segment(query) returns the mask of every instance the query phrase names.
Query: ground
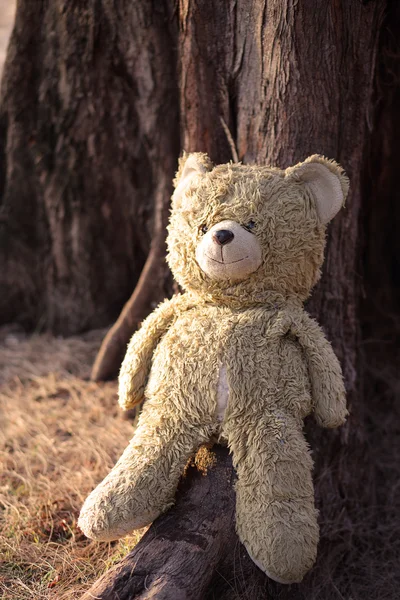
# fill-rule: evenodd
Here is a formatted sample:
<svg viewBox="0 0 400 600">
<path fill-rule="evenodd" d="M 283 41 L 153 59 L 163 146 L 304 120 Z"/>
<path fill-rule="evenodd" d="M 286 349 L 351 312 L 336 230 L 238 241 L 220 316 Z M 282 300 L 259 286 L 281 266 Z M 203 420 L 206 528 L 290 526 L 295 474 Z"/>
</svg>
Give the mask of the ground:
<svg viewBox="0 0 400 600">
<path fill-rule="evenodd" d="M 105 331 L 92 332 L 82 336 L 65 339 L 44 335 L 27 336 L 15 326 L 0 329 L 0 598 L 7 600 L 76 599 L 103 572 L 139 540 L 140 533 L 113 544 L 89 542 L 76 526 L 79 510 L 86 495 L 104 476 L 115 462 L 132 435 L 133 425 L 118 408 L 116 382 L 96 384 L 88 380 L 89 370 Z"/>
</svg>

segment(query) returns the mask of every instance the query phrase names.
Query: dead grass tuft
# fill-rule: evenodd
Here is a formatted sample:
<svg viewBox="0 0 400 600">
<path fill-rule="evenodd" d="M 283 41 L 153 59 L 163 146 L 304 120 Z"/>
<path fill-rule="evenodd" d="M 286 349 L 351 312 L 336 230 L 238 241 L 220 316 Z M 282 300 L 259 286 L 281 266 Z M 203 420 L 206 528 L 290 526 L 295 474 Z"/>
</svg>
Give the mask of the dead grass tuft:
<svg viewBox="0 0 400 600">
<path fill-rule="evenodd" d="M 137 534 L 112 545 L 88 541 L 77 528 L 77 517 L 84 498 L 111 468 L 131 437 L 133 424 L 124 419 L 117 407 L 116 382 L 97 384 L 88 380 L 89 370 L 104 333 L 100 331 L 68 339 L 60 339 L 47 335 L 36 335 L 27 339 L 18 329 L 2 328 L 0 332 L 0 591 L 4 600 L 46 599 L 53 598 L 66 600 L 79 597 L 101 573 L 132 548 L 141 536 Z"/>
<path fill-rule="evenodd" d="M 197 468 L 197 469 L 203 476 L 207 475 L 209 469 L 215 465 L 217 461 L 215 452 L 212 451 L 210 446 L 204 445 L 198 449 L 196 454 L 188 461 L 185 471 L 186 472 L 187 468 L 192 466 Z"/>
</svg>

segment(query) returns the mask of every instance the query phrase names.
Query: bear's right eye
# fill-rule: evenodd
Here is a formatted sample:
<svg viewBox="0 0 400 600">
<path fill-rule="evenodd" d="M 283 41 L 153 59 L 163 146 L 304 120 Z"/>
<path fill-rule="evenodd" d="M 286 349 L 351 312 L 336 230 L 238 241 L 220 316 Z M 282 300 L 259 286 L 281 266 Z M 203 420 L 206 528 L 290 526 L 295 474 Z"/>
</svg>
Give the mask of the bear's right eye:
<svg viewBox="0 0 400 600">
<path fill-rule="evenodd" d="M 204 224 L 199 227 L 199 231 L 203 234 L 207 233 L 208 229 L 207 225 L 205 224 Z"/>
</svg>

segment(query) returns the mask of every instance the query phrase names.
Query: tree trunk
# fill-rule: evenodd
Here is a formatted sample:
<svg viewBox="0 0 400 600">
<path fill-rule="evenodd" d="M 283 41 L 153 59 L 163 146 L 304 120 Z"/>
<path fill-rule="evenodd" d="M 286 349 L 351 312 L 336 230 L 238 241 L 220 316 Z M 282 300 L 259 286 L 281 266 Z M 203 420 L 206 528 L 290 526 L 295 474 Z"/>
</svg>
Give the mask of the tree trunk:
<svg viewBox="0 0 400 600">
<path fill-rule="evenodd" d="M 176 507 L 155 522 L 138 547 L 90 591 L 97 598 L 203 598 L 356 599 L 388 597 L 397 580 L 395 533 L 399 533 L 391 487 L 399 474 L 394 460 L 383 460 L 384 450 L 399 458 L 396 427 L 391 417 L 396 388 L 384 379 L 395 358 L 393 338 L 398 331 L 399 299 L 391 289 L 400 276 L 396 259 L 397 230 L 392 224 L 399 209 L 397 176 L 400 160 L 397 144 L 400 69 L 399 64 L 400 7 L 394 0 L 359 1 L 231 0 L 216 2 L 180 0 L 179 7 L 166 0 L 149 7 L 146 2 L 94 3 L 82 11 L 76 2 L 20 2 L 7 62 L 0 115 L 0 184 L 4 187 L 0 284 L 4 291 L 0 312 L 5 319 L 18 318 L 29 324 L 41 319 L 56 331 L 68 332 L 105 323 L 125 301 L 145 262 L 160 273 L 154 286 L 154 271 L 144 270 L 140 285 L 105 344 L 94 371 L 95 379 L 115 373 L 128 337 L 142 317 L 160 299 L 167 279 L 160 259 L 172 177 L 180 144 L 186 151 L 207 151 L 215 162 L 228 162 L 233 156 L 231 133 L 240 161 L 275 164 L 283 168 L 317 152 L 339 160 L 351 178 L 351 193 L 346 207 L 330 226 L 324 273 L 308 307 L 324 327 L 343 365 L 351 412 L 349 423 L 338 431 L 318 430 L 312 422 L 306 424 L 306 434 L 313 449 L 317 503 L 320 510 L 321 538 L 317 564 L 302 584 L 286 587 L 268 582 L 249 560 L 234 534 L 232 472 L 226 450 L 216 449 L 218 462 L 205 478 L 191 470 L 183 481 Z M 387 353 L 374 341 L 384 335 Z M 151 231 L 155 231 L 153 253 L 149 255 Z"/>
<path fill-rule="evenodd" d="M 115 317 L 137 281 L 148 255 L 152 236 L 160 256 L 164 251 L 164 232 L 167 214 L 166 209 L 154 219 L 154 206 L 168 204 L 179 147 L 179 123 L 175 49 L 177 23 L 167 2 L 91 2 L 84 7 L 76 0 L 31 1 L 19 0 L 4 73 L 0 109 L 0 189 L 1 205 L 0 228 L 0 321 L 18 320 L 27 326 L 45 326 L 57 333 L 68 334 L 108 324 Z M 163 299 L 167 290 L 168 271 L 158 274 L 146 308 Z"/>
</svg>

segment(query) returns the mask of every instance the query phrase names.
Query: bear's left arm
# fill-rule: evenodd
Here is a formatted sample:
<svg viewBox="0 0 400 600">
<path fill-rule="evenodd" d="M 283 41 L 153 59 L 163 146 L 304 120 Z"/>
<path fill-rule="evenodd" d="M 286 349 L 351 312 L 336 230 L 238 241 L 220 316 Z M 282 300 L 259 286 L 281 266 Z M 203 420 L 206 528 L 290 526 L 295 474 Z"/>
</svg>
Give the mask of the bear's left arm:
<svg viewBox="0 0 400 600">
<path fill-rule="evenodd" d="M 338 427 L 344 423 L 348 414 L 346 406 L 346 396 L 341 367 L 332 347 L 317 322 L 304 312 L 295 315 L 292 321 L 291 331 L 297 338 L 303 349 L 307 362 L 310 378 L 314 413 L 317 423 L 323 427 L 330 428 Z"/>
</svg>

